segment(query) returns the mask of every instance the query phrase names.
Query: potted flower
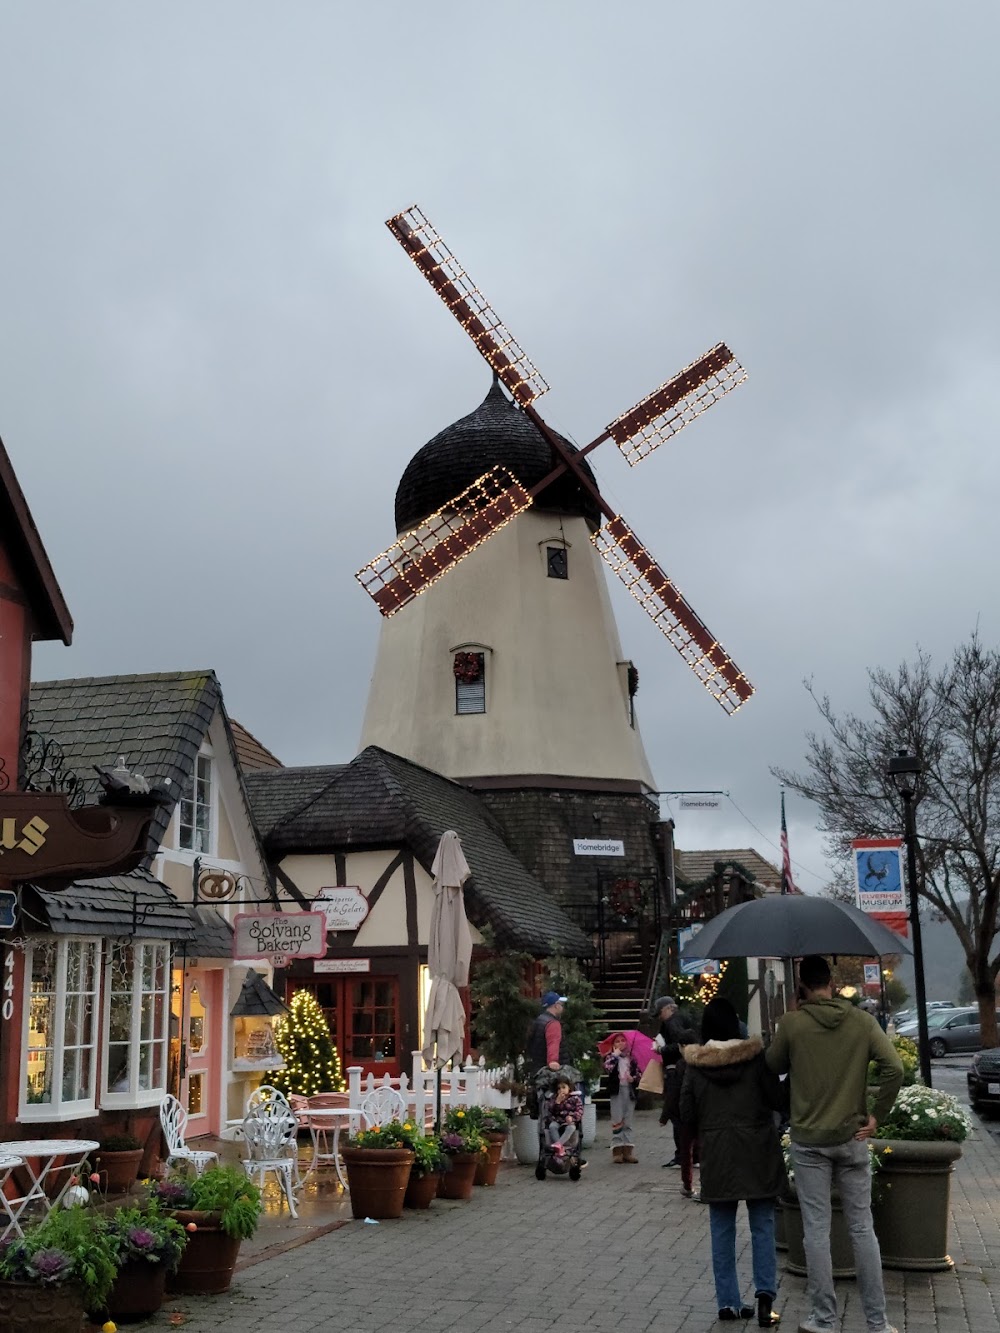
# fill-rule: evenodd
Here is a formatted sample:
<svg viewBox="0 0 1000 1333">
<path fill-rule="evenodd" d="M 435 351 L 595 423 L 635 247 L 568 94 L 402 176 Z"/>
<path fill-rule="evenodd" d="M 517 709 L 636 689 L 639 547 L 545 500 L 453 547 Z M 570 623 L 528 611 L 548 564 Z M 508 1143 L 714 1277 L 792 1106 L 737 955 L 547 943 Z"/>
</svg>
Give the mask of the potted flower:
<svg viewBox="0 0 1000 1333">
<path fill-rule="evenodd" d="M 970 1117 L 952 1095 L 919 1085 L 904 1087 L 872 1143 L 878 1159 L 880 1188 L 873 1207 L 875 1227 L 881 1245 L 884 1268 L 930 1271 L 949 1270 L 954 1264 L 947 1252 L 951 1175 L 971 1126 Z"/>
<path fill-rule="evenodd" d="M 238 1168 L 215 1166 L 196 1176 L 173 1176 L 152 1185 L 151 1197 L 188 1232 L 188 1241 L 175 1273 L 167 1277 L 169 1291 L 188 1293 L 219 1293 L 227 1290 L 231 1282 L 241 1242 L 255 1233 L 262 1210 L 260 1191 Z"/>
<path fill-rule="evenodd" d="M 101 1177 L 107 1193 L 128 1193 L 135 1182 L 144 1150 L 140 1140 L 129 1134 L 117 1134 L 107 1137 L 95 1153 L 95 1169 Z"/>
<path fill-rule="evenodd" d="M 0 1249 L 0 1328 L 6 1333 L 79 1333 L 85 1312 L 102 1310 L 116 1273 L 115 1252 L 103 1217 L 81 1206 L 51 1211 L 43 1221 L 27 1230 L 22 1238 L 9 1238 Z"/>
<path fill-rule="evenodd" d="M 394 1120 L 382 1126 L 364 1130 L 353 1136 L 342 1154 L 347 1171 L 352 1211 L 354 1218 L 395 1219 L 401 1216 L 412 1165 L 415 1160 L 415 1150 L 409 1145 L 415 1133 L 411 1123 Z"/>
<path fill-rule="evenodd" d="M 403 1126 L 407 1143 L 414 1154 L 414 1158 L 404 1196 L 404 1208 L 427 1209 L 436 1195 L 440 1176 L 446 1165 L 446 1159 L 437 1137 L 429 1136 L 420 1133 L 406 1121 Z"/>
<path fill-rule="evenodd" d="M 477 1165 L 488 1147 L 475 1122 L 475 1117 L 469 1115 L 465 1107 L 449 1110 L 445 1118 L 440 1139 L 441 1147 L 448 1160 L 445 1173 L 441 1176 L 438 1191 L 439 1197 L 457 1200 L 468 1200 L 472 1198 Z"/>
<path fill-rule="evenodd" d="M 510 1128 L 507 1115 L 501 1111 L 490 1108 L 468 1108 L 468 1113 L 478 1112 L 474 1122 L 485 1142 L 486 1152 L 480 1156 L 476 1171 L 474 1184 L 480 1186 L 492 1186 L 496 1184 L 501 1156 Z"/>
<path fill-rule="evenodd" d="M 117 1210 L 108 1220 L 108 1234 L 113 1248 L 118 1271 L 107 1301 L 107 1309 L 114 1319 L 144 1317 L 155 1313 L 163 1303 L 167 1275 L 177 1267 L 188 1239 L 188 1233 L 175 1218 L 163 1212 L 157 1202 L 151 1199 L 145 1204 Z"/>
</svg>

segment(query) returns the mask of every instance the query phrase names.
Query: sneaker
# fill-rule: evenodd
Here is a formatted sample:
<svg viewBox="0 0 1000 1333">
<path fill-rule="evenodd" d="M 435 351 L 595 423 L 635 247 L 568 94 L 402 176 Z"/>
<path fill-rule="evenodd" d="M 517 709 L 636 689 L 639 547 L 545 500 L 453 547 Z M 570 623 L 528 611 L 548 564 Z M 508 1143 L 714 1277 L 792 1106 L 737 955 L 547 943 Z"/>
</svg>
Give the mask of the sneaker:
<svg viewBox="0 0 1000 1333">
<path fill-rule="evenodd" d="M 680 1169 L 681 1163 L 676 1154 L 672 1159 L 662 1164 L 663 1168 L 669 1168 Z"/>
<path fill-rule="evenodd" d="M 682 1187 L 681 1192 L 683 1198 L 690 1199 L 694 1199 L 694 1193 L 692 1189 L 688 1188 Z"/>
</svg>

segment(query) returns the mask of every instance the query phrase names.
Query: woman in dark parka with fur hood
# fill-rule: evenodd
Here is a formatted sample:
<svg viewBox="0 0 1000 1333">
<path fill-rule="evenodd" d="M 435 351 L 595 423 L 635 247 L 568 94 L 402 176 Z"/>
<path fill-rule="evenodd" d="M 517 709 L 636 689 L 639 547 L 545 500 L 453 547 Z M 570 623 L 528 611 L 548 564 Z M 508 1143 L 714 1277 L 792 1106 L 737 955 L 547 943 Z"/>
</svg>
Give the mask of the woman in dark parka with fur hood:
<svg viewBox="0 0 1000 1333">
<path fill-rule="evenodd" d="M 766 1067 L 759 1037 L 741 1037 L 737 1015 L 727 1000 L 718 998 L 707 1005 L 702 1019 L 702 1045 L 685 1047 L 683 1053 L 687 1066 L 680 1098 L 680 1121 L 696 1128 L 701 1162 L 701 1201 L 709 1204 L 713 1268 L 720 1319 L 750 1318 L 756 1311 L 742 1305 L 736 1266 L 735 1232 L 738 1201 L 745 1200 L 749 1215 L 758 1324 L 768 1328 L 778 1320 L 770 1308 L 776 1291 L 776 1259 L 774 1243 L 774 1201 L 785 1185 L 786 1178 L 774 1112 L 783 1106 L 782 1084 Z"/>
</svg>

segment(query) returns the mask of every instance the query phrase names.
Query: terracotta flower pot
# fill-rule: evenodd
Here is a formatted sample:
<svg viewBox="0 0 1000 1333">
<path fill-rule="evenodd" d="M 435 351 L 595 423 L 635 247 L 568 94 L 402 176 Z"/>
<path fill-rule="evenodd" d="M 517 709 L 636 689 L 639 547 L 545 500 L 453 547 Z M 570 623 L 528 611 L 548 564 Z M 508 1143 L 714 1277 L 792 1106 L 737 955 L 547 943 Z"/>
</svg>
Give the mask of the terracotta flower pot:
<svg viewBox="0 0 1000 1333">
<path fill-rule="evenodd" d="M 101 1150 L 95 1151 L 95 1170 L 101 1177 L 107 1193 L 128 1193 L 136 1180 L 144 1151 L 141 1147 L 135 1150 L 108 1152 Z"/>
<path fill-rule="evenodd" d="M 176 1272 L 168 1276 L 167 1285 L 169 1291 L 179 1293 L 219 1293 L 228 1290 L 231 1283 L 240 1246 L 240 1240 L 230 1236 L 220 1228 L 220 1213 L 191 1210 L 169 1210 L 169 1215 L 175 1218 L 186 1229 L 193 1222 L 197 1230 L 188 1233 L 188 1240 Z"/>
<path fill-rule="evenodd" d="M 441 1176 L 438 1194 L 441 1198 L 466 1201 L 473 1197 L 474 1184 L 477 1167 L 483 1155 L 479 1153 L 449 1153 L 449 1169 Z"/>
<path fill-rule="evenodd" d="M 437 1193 L 439 1178 L 438 1173 L 432 1172 L 417 1176 L 411 1172 L 404 1196 L 404 1207 L 415 1209 L 428 1209 Z"/>
<path fill-rule="evenodd" d="M 947 1271 L 955 1265 L 947 1252 L 950 1205 L 950 1184 L 955 1162 L 963 1150 L 958 1143 L 944 1140 L 919 1141 L 875 1139 L 874 1146 L 880 1157 L 873 1193 L 873 1218 L 885 1268 L 921 1271 Z"/>
<path fill-rule="evenodd" d="M 507 1137 L 505 1132 L 498 1131 L 485 1134 L 488 1147 L 486 1154 L 481 1154 L 478 1160 L 474 1183 L 478 1186 L 495 1186 L 503 1147 Z"/>
<path fill-rule="evenodd" d="M 45 1285 L 13 1281 L 0 1281 L 0 1328 L 6 1333 L 38 1333 L 43 1330 L 47 1333 L 81 1333 L 84 1316 L 84 1298 L 82 1289 L 74 1284 Z"/>
<path fill-rule="evenodd" d="M 400 1218 L 414 1155 L 409 1149 L 379 1148 L 344 1148 L 342 1155 L 347 1172 L 353 1217 L 361 1219 L 369 1217 L 378 1220 Z"/>
<path fill-rule="evenodd" d="M 154 1264 L 145 1259 L 133 1258 L 125 1262 L 120 1269 L 107 1300 L 107 1307 L 112 1319 L 141 1318 L 152 1314 L 159 1310 L 164 1300 L 167 1275 L 167 1268 L 163 1263 Z"/>
</svg>

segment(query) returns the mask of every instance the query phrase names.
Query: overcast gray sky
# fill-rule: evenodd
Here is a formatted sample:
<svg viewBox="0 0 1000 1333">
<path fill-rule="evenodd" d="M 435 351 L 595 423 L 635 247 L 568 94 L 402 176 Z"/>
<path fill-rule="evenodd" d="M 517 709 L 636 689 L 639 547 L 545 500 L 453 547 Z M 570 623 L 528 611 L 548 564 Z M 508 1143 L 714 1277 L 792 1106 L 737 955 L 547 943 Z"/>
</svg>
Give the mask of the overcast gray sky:
<svg viewBox="0 0 1000 1333">
<path fill-rule="evenodd" d="M 393 492 L 407 460 L 432 434 L 479 403 L 489 384 L 484 363 L 381 225 L 388 215 L 419 201 L 554 387 L 539 405 L 550 422 L 581 442 L 716 340 L 726 339 L 751 373 L 749 383 L 634 471 L 608 445 L 593 457 L 600 483 L 756 685 L 757 697 L 728 720 L 626 594 L 616 598 L 623 644 L 641 671 L 640 723 L 661 787 L 723 788 L 775 843 L 779 799 L 768 765 L 799 765 L 814 709 L 799 682 L 809 675 L 842 706 L 862 706 L 869 664 L 893 665 L 920 645 L 942 656 L 978 622 L 986 643 L 1000 638 L 995 567 L 998 408 L 997 130 L 1000 11 L 994 0 L 676 4 L 541 0 L 350 5 L 329 0 L 68 1 L 4 7 L 0 19 L 0 428 L 77 621 L 75 646 L 37 649 L 36 677 L 215 667 L 230 711 L 289 763 L 345 760 L 355 752 L 380 617 L 352 579 L 355 569 L 393 540 Z M 715 815 L 677 815 L 681 846 L 770 845 L 729 807 Z M 788 823 L 803 888 L 817 888 L 826 870 L 811 807 L 791 797 Z"/>
</svg>

